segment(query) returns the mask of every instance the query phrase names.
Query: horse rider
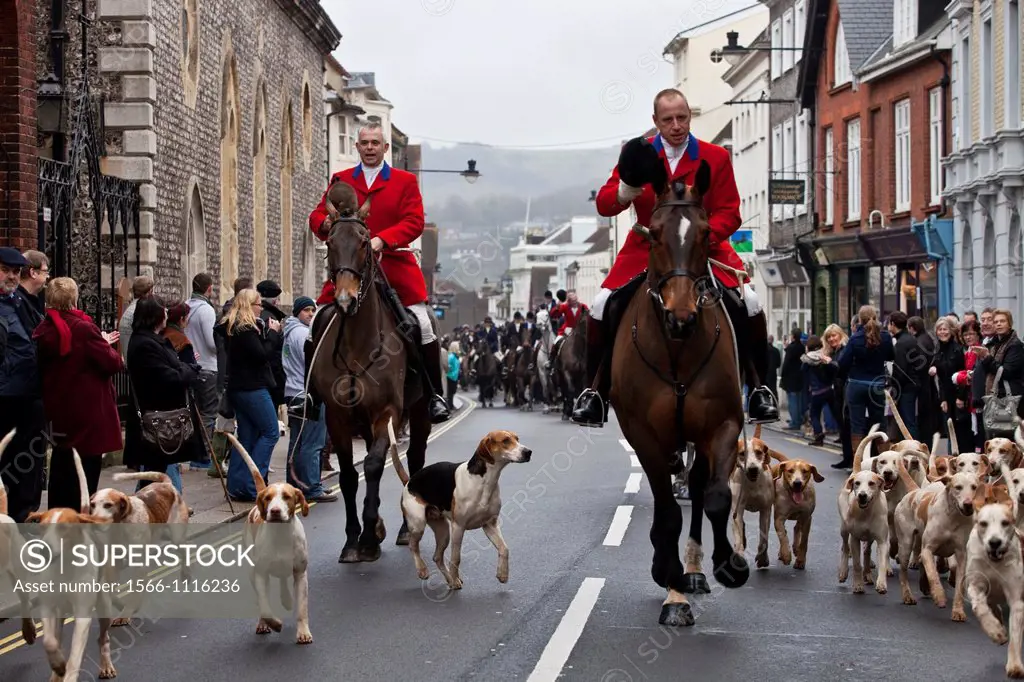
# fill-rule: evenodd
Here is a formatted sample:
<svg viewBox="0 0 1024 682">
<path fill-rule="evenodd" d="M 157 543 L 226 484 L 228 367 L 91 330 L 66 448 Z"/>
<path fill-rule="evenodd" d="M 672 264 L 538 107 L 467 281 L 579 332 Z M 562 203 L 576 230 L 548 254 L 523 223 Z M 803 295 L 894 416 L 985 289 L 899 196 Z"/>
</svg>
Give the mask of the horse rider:
<svg viewBox="0 0 1024 682">
<path fill-rule="evenodd" d="M 498 331 L 494 325 L 493 320 L 490 316 L 484 318 L 483 326 L 476 332 L 476 337 L 486 341 L 490 347 L 492 353 L 498 353 L 500 349 L 500 341 Z"/>
<path fill-rule="evenodd" d="M 711 167 L 712 185 L 702 199 L 711 230 L 710 259 L 726 265 L 728 270 L 712 264 L 713 274 L 724 289 L 723 301 L 735 331 L 738 351 L 748 358 L 762 381 L 767 376 L 767 328 L 755 291 L 740 280 L 735 271 L 745 272 L 744 265 L 730 244 L 730 236 L 741 226 L 740 203 L 729 151 L 699 139 L 690 132 L 691 110 L 683 93 L 675 89 L 666 89 L 655 95 L 653 120 L 659 133 L 649 138 L 638 138 L 626 143 L 624 149 L 650 145 L 664 163 L 670 180 L 692 184 L 701 161 L 706 160 Z M 607 417 L 605 405 L 610 387 L 611 353 L 615 338 L 619 308 L 627 305 L 632 294 L 641 283 L 648 262 L 649 242 L 636 231 L 631 231 L 593 302 L 587 326 L 587 387 L 578 398 L 571 421 L 600 428 Z M 649 226 L 656 201 L 655 193 L 649 182 L 634 188 L 620 178 L 620 167 L 616 166 L 608 180 L 598 193 L 595 202 L 599 214 L 608 217 L 617 215 L 633 205 L 639 225 Z M 758 385 L 750 392 L 748 410 L 749 422 L 766 423 L 778 421 L 778 409 L 773 395 L 764 385 Z M 603 324 L 610 299 L 613 304 L 607 325 Z M 624 168 L 624 172 L 631 179 L 637 177 L 633 168 Z M 596 392 L 592 388 L 596 379 L 600 388 Z"/>
<path fill-rule="evenodd" d="M 522 313 L 520 311 L 516 311 L 513 316 L 513 320 L 507 323 L 504 330 L 504 344 L 506 352 L 514 348 L 518 353 L 525 343 L 522 340 L 522 329 L 525 323 Z"/>
<path fill-rule="evenodd" d="M 558 306 L 558 314 L 562 322 L 557 334 L 560 337 L 564 336 L 568 330 L 577 326 L 581 316 L 584 311 L 589 312 L 589 308 L 580 302 L 576 291 L 569 291 L 567 295 L 568 300 Z"/>
<path fill-rule="evenodd" d="M 561 319 L 562 315 L 560 306 L 567 301 L 567 292 L 561 289 L 556 292 L 556 300 L 552 301 L 551 307 L 549 311 L 550 321 L 553 329 L 558 329 L 561 325 Z"/>
<path fill-rule="evenodd" d="M 370 122 L 359 128 L 357 147 L 361 162 L 353 168 L 337 172 L 330 182 L 345 182 L 355 189 L 361 206 L 369 199 L 371 204 L 366 224 L 371 236 L 370 247 L 380 258 L 379 264 L 392 290 L 386 297 L 400 322 L 405 314 L 394 301 L 396 296 L 401 305 L 414 315 L 420 330 L 420 354 L 409 353 L 410 365 L 420 372 L 429 400 L 429 415 L 433 424 L 445 422 L 450 415 L 445 398 L 439 392 L 444 383 L 441 368 L 441 351 L 431 323 L 433 312 L 427 305 L 428 298 L 423 273 L 413 253 L 396 249 L 406 248 L 423 233 L 425 221 L 422 197 L 414 174 L 392 167 L 383 160 L 389 148 L 380 123 Z M 309 225 L 314 234 L 324 242 L 328 239 L 332 218 L 326 211 L 326 193 L 309 217 Z M 324 285 L 320 300 L 334 301 L 334 282 L 329 280 Z M 317 339 L 322 323 L 316 325 L 311 337 Z M 329 315 L 317 315 L 318 320 Z M 312 360 L 312 351 L 306 354 Z"/>
<path fill-rule="evenodd" d="M 526 316 L 526 325 L 529 332 L 529 345 L 533 346 L 541 341 L 542 337 L 540 329 L 536 325 L 536 319 L 534 311 L 529 311 Z"/>
</svg>

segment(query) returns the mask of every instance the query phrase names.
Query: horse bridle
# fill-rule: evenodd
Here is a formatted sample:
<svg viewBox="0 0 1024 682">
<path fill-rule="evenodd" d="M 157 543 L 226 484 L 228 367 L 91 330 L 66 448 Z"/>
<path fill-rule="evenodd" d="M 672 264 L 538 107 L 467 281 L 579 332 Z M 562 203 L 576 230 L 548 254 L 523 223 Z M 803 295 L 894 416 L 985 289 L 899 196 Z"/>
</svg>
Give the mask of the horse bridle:
<svg viewBox="0 0 1024 682">
<path fill-rule="evenodd" d="M 330 268 L 329 274 L 332 283 L 340 273 L 349 272 L 359 279 L 359 286 L 355 305 L 356 309 L 362 304 L 373 282 L 377 264 L 376 254 L 372 251 L 371 238 L 367 237 L 362 240 L 362 247 L 367 251 L 362 271 L 346 266 Z M 330 230 L 328 242 L 339 222 L 356 223 L 369 233 L 369 229 L 362 219 L 352 216 L 342 216 L 333 221 Z"/>
<path fill-rule="evenodd" d="M 663 307 L 664 303 L 661 297 L 661 290 L 672 278 L 683 277 L 689 279 L 696 285 L 709 277 L 710 266 L 704 273 L 695 273 L 685 268 L 674 268 L 664 273 L 654 282 L 652 277 L 648 277 L 649 290 L 651 294 Z M 688 207 L 703 208 L 700 201 L 677 199 L 663 202 L 654 208 L 651 215 L 652 221 L 655 214 L 659 211 L 666 208 Z M 650 229 L 638 224 L 633 228 L 649 239 L 650 235 Z"/>
</svg>

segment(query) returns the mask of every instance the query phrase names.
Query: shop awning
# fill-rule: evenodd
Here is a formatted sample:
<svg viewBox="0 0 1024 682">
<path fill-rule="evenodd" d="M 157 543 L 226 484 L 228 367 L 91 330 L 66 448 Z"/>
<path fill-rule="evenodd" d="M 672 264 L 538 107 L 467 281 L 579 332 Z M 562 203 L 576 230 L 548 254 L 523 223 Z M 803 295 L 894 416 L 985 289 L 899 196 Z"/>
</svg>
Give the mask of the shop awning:
<svg viewBox="0 0 1024 682">
<path fill-rule="evenodd" d="M 801 286 L 808 285 L 810 281 L 806 272 L 797 259 L 795 254 L 789 254 L 771 259 L 763 259 L 758 261 L 757 265 L 763 279 L 768 287 L 794 286 Z"/>
<path fill-rule="evenodd" d="M 952 244 L 947 244 L 944 238 L 940 227 L 946 227 L 945 223 L 952 223 L 952 221 L 946 220 L 930 221 L 926 223 L 914 223 L 913 229 L 917 237 L 921 240 L 922 246 L 933 254 L 944 258 L 950 257 Z M 950 229 L 948 234 L 952 234 Z"/>
<path fill-rule="evenodd" d="M 867 264 L 871 262 L 871 255 L 865 248 L 858 234 L 814 239 L 811 242 L 814 247 L 815 256 L 819 266 L 843 266 Z"/>
<path fill-rule="evenodd" d="M 949 250 L 936 226 L 931 222 L 911 225 L 911 227 L 885 228 L 807 240 L 801 243 L 809 246 L 819 267 L 845 267 L 863 265 L 888 265 L 906 263 L 919 263 L 932 260 L 926 247 L 925 234 L 930 241 L 931 253 L 943 257 L 948 256 Z"/>
<path fill-rule="evenodd" d="M 921 240 L 912 228 L 899 228 L 879 229 L 861 233 L 860 236 L 872 258 L 873 263 L 884 265 L 904 263 L 917 263 L 929 260 L 927 253 Z"/>
</svg>

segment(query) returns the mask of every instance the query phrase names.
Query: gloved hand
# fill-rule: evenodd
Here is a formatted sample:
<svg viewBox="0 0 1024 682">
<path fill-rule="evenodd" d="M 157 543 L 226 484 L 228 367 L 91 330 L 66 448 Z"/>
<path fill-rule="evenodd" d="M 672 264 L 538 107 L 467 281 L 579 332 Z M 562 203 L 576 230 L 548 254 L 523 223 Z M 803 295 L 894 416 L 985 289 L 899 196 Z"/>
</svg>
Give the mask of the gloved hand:
<svg viewBox="0 0 1024 682">
<path fill-rule="evenodd" d="M 644 185 L 650 183 L 659 195 L 664 189 L 668 179 L 663 160 L 650 142 L 644 137 L 638 137 L 627 142 L 621 149 L 618 164 L 618 168 L 620 180 L 620 193 L 623 189 L 623 184 L 634 190 L 642 190 Z"/>
</svg>

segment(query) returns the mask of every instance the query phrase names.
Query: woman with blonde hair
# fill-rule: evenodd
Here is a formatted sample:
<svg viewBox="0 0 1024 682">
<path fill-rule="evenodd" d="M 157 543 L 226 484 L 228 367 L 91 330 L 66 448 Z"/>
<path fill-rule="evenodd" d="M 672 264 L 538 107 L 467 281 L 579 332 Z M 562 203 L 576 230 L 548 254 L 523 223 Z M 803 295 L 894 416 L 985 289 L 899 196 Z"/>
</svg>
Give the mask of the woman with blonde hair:
<svg viewBox="0 0 1024 682">
<path fill-rule="evenodd" d="M 277 384 L 272 369 L 271 362 L 276 350 L 274 340 L 268 335 L 268 331 L 280 331 L 280 323 L 272 318 L 264 322 L 260 317 L 262 306 L 260 294 L 254 288 L 239 291 L 224 319 L 228 368 L 227 395 L 235 414 L 238 440 L 251 456 L 265 481 L 268 477 L 271 455 L 280 436 L 278 417 L 271 394 Z M 232 449 L 228 472 L 228 493 L 237 501 L 254 502 L 257 494 L 252 479 L 239 453 Z"/>
<path fill-rule="evenodd" d="M 842 462 L 835 464 L 832 468 L 844 468 L 839 466 L 843 462 L 852 462 L 853 454 L 851 439 L 850 421 L 846 401 L 847 372 L 840 368 L 836 373 L 833 384 L 833 401 L 830 405 L 830 409 L 839 428 L 839 442 L 842 448 L 843 456 Z M 849 341 L 849 337 L 838 324 L 833 323 L 826 328 L 822 336 L 824 344 L 823 352 L 837 362 L 842 351 Z"/>
<path fill-rule="evenodd" d="M 954 425 L 954 430 L 961 448 L 969 448 L 973 441 L 973 435 L 970 412 L 959 396 L 960 390 L 955 383 L 955 375 L 966 368 L 964 350 L 958 320 L 948 316 L 938 319 L 933 330 L 939 342 L 928 373 L 930 378 L 937 383 L 939 407 L 942 418 L 938 426 L 941 433 L 948 438 L 948 426 L 945 418 L 952 418 Z"/>
<path fill-rule="evenodd" d="M 859 309 L 857 319 L 859 325 L 838 357 L 840 373 L 846 375 L 846 402 L 849 412 L 851 453 L 844 452 L 844 459 L 832 468 L 850 468 L 853 454 L 873 423 L 885 426 L 885 363 L 894 360 L 894 351 L 891 335 L 881 327 L 876 309 L 868 304 Z"/>
<path fill-rule="evenodd" d="M 79 290 L 74 280 L 67 277 L 58 277 L 49 282 L 46 292 L 46 316 L 33 333 L 41 377 L 43 401 L 55 442 L 52 450 L 48 488 L 48 508 L 66 507 L 78 509 L 80 499 L 79 486 L 71 450 L 76 448 L 82 461 L 90 496 L 96 492 L 104 453 L 122 450 L 123 444 L 113 379 L 124 367 L 120 353 L 112 347 L 119 341 L 119 334 L 102 332 L 87 314 L 78 309 Z"/>
</svg>

